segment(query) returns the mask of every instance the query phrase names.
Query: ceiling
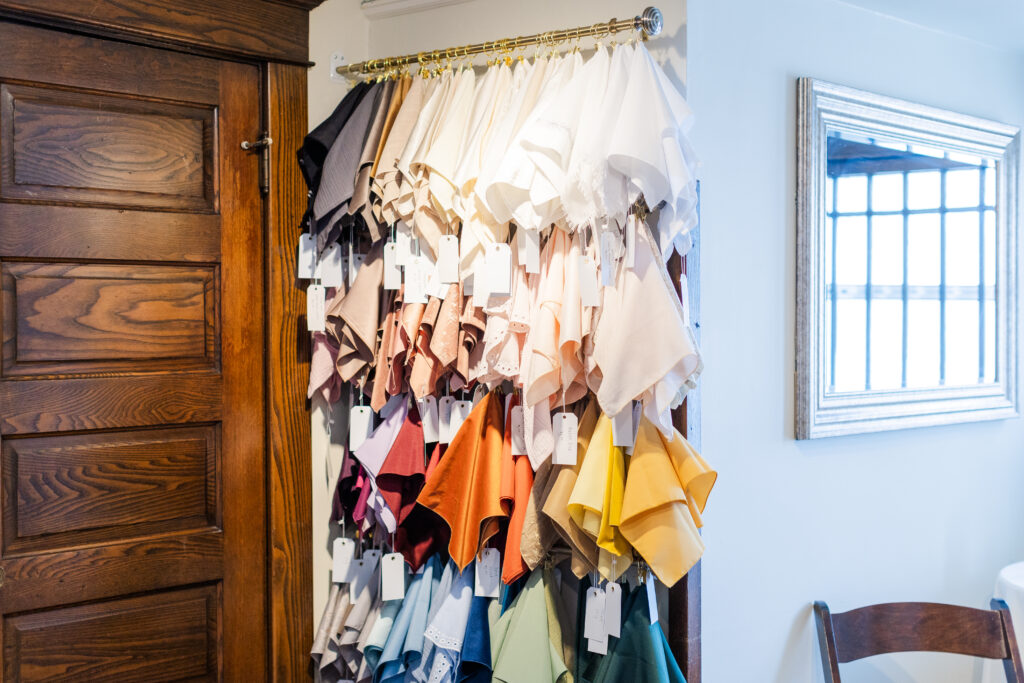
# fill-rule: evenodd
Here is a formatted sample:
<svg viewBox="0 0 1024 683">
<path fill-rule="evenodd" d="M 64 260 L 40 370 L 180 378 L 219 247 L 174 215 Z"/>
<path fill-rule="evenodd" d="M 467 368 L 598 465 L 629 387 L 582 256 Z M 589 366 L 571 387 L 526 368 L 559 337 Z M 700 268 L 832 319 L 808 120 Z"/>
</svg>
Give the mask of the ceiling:
<svg viewBox="0 0 1024 683">
<path fill-rule="evenodd" d="M 998 48 L 1024 53 L 1024 0 L 842 0 L 849 4 L 905 20 L 920 25 L 994 46 Z"/>
</svg>

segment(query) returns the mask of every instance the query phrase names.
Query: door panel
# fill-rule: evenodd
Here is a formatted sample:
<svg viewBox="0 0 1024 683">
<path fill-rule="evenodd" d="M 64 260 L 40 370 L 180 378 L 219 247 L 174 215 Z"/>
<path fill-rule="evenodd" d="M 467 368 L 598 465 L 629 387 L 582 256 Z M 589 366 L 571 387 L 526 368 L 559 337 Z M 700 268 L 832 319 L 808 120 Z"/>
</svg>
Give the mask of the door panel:
<svg viewBox="0 0 1024 683">
<path fill-rule="evenodd" d="M 167 532 L 197 530 L 217 526 L 217 430 L 213 425 L 202 427 L 59 435 L 9 440 L 3 443 L 4 487 L 12 504 L 5 509 L 3 548 L 11 552 L 67 548 L 82 544 Z"/>
<path fill-rule="evenodd" d="M 4 311 L 7 317 L 3 353 L 4 376 L 39 376 L 44 374 L 85 375 L 115 371 L 151 372 L 171 368 L 217 369 L 219 344 L 216 311 L 216 272 L 213 266 L 178 266 L 18 263 L 0 265 Z"/>
<path fill-rule="evenodd" d="M 0 489 L 0 634 L 3 680 L 265 680 L 266 556 L 262 236 L 257 157 L 240 150 L 239 142 L 259 136 L 259 81 L 256 67 L 0 22 Z"/>
<path fill-rule="evenodd" d="M 50 681 L 71 677 L 80 680 L 122 682 L 147 681 L 215 680 L 217 668 L 217 636 L 218 614 L 216 588 L 207 586 L 69 608 L 59 608 L 9 619 L 3 645 L 5 658 L 4 673 L 6 680 L 31 681 Z"/>
<path fill-rule="evenodd" d="M 31 87 L 6 85 L 0 87 L 0 114 L 6 123 L 0 131 L 0 179 L 1 197 L 202 211 L 213 211 L 215 206 L 213 131 L 213 107 L 192 106 L 38 86 Z"/>
<path fill-rule="evenodd" d="M 168 261 L 217 262 L 220 251 L 220 216 L 129 210 L 110 211 L 105 209 L 7 203 L 0 213 L 0 253 L 10 257 L 32 258 L 47 257 L 58 259 L 127 259 L 141 261 L 152 258 L 154 253 L 162 255 Z"/>
</svg>

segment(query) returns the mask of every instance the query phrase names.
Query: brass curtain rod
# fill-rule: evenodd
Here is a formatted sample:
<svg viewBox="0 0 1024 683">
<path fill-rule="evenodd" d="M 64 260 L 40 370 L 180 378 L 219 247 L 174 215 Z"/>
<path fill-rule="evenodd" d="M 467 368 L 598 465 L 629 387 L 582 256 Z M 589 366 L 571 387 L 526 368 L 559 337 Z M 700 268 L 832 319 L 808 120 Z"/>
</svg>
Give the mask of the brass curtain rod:
<svg viewBox="0 0 1024 683">
<path fill-rule="evenodd" d="M 647 7 L 641 14 L 631 19 L 623 20 L 612 19 L 607 22 L 567 29 L 545 32 L 532 35 L 501 39 L 475 44 L 417 53 L 403 56 L 369 60 L 349 65 L 339 66 L 336 70 L 339 74 L 364 73 L 371 73 L 418 63 L 439 62 L 443 59 L 454 59 L 467 56 L 500 51 L 508 52 L 531 45 L 554 45 L 567 40 L 593 36 L 607 35 L 630 30 L 640 30 L 647 36 L 659 35 L 663 27 L 663 19 L 661 11 L 655 7 Z"/>
</svg>

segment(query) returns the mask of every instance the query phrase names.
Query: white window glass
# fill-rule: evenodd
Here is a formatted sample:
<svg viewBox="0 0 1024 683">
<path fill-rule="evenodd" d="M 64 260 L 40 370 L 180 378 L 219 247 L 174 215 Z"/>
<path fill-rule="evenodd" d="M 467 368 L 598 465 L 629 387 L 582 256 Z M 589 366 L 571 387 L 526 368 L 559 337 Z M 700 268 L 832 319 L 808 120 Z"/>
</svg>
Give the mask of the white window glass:
<svg viewBox="0 0 1024 683">
<path fill-rule="evenodd" d="M 913 388 L 938 387 L 940 376 L 940 305 L 938 300 L 909 300 L 908 305 L 908 320 L 907 329 L 908 343 L 907 366 L 907 386 Z"/>
<path fill-rule="evenodd" d="M 985 286 L 994 286 L 996 283 L 996 264 L 995 259 L 997 246 L 996 241 L 995 211 L 987 210 L 984 216 L 984 260 L 985 282 Z"/>
<path fill-rule="evenodd" d="M 902 301 L 889 299 L 873 299 L 871 306 L 871 341 L 870 368 L 871 390 L 900 389 L 902 376 L 902 322 L 903 310 Z"/>
<path fill-rule="evenodd" d="M 904 205 L 903 192 L 903 173 L 885 173 L 872 176 L 872 211 L 878 212 L 891 211 L 901 211 Z"/>
<path fill-rule="evenodd" d="M 840 176 L 837 180 L 836 210 L 841 213 L 862 212 L 867 211 L 867 176 L 862 175 L 852 175 Z"/>
<path fill-rule="evenodd" d="M 979 233 L 980 229 L 978 212 L 952 212 L 946 215 L 946 285 L 951 286 L 975 286 L 979 284 L 980 255 Z"/>
<path fill-rule="evenodd" d="M 877 285 L 903 285 L 903 215 L 883 215 L 872 217 L 872 284 Z"/>
<path fill-rule="evenodd" d="M 915 171 L 907 174 L 907 208 L 912 210 L 931 209 L 939 208 L 941 201 L 941 180 L 939 171 Z"/>
<path fill-rule="evenodd" d="M 908 285 L 939 285 L 941 277 L 941 241 L 940 219 L 938 213 L 912 214 L 908 220 Z"/>
<path fill-rule="evenodd" d="M 867 220 L 865 216 L 843 216 L 837 220 L 835 257 L 836 261 L 836 280 L 838 284 L 847 285 L 862 285 L 866 283 L 867 271 Z"/>
<path fill-rule="evenodd" d="M 977 384 L 979 377 L 979 303 L 975 300 L 946 300 L 946 331 L 945 335 L 946 349 L 946 359 L 945 384 L 951 386 Z"/>
<path fill-rule="evenodd" d="M 946 200 L 945 204 L 947 208 L 958 208 L 978 206 L 981 201 L 980 189 L 980 170 L 975 168 L 957 169 L 948 171 L 946 175 Z"/>
<path fill-rule="evenodd" d="M 861 299 L 840 299 L 837 303 L 835 370 L 835 391 L 840 392 L 862 391 L 865 389 L 866 365 L 866 341 L 865 328 L 866 302 Z"/>
</svg>

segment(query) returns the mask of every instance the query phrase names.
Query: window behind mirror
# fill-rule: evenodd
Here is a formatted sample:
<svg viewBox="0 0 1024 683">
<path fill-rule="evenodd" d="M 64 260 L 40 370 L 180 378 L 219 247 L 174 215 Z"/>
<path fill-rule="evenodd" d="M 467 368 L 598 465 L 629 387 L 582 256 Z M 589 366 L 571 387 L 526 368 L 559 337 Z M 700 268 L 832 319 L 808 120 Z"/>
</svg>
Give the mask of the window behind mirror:
<svg viewBox="0 0 1024 683">
<path fill-rule="evenodd" d="M 835 131 L 828 136 L 827 155 L 825 257 L 826 296 L 825 317 L 829 393 L 965 385 L 996 381 L 995 160 L 935 148 Z"/>
</svg>

